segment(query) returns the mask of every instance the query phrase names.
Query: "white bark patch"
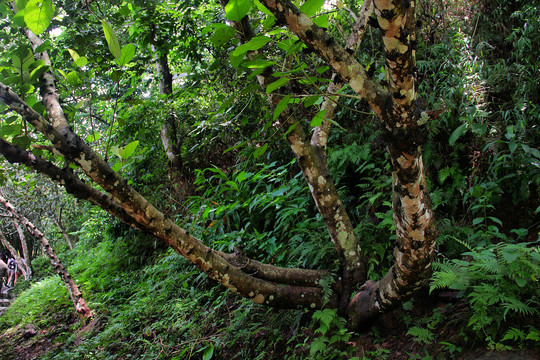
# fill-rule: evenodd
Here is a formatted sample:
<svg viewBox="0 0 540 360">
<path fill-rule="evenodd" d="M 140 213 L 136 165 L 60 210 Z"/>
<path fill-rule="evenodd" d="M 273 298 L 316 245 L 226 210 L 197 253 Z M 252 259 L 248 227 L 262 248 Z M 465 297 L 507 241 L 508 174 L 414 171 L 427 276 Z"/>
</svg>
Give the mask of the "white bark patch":
<svg viewBox="0 0 540 360">
<path fill-rule="evenodd" d="M 313 26 L 313 21 L 306 15 L 303 13 L 301 13 L 298 18 L 298 22 L 301 27 L 306 28 L 311 28 L 312 24 Z"/>
<path fill-rule="evenodd" d="M 354 78 L 352 78 L 349 82 L 349 84 L 353 90 L 359 94 L 363 93 L 364 91 L 364 78 L 363 78 L 359 75 Z"/>
<path fill-rule="evenodd" d="M 86 173 L 91 172 L 92 168 L 92 163 L 90 160 L 86 160 L 85 154 L 83 153 L 82 153 L 80 158 L 76 159 L 75 160 Z"/>
<path fill-rule="evenodd" d="M 324 177 L 320 175 L 318 178 L 318 182 L 320 186 L 324 186 L 326 183 L 326 181 Z"/>
<path fill-rule="evenodd" d="M 396 38 L 392 37 L 383 37 L 383 40 L 385 48 L 390 51 L 392 50 L 396 50 L 398 52 L 402 54 L 406 52 L 408 50 L 408 46 L 403 44 L 403 43 Z"/>
</svg>

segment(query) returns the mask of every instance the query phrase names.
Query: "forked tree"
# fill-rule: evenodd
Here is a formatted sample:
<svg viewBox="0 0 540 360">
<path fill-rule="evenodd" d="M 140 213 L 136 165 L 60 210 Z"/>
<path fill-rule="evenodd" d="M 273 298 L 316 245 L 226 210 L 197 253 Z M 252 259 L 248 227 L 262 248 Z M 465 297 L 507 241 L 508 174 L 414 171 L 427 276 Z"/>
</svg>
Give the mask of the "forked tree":
<svg viewBox="0 0 540 360">
<path fill-rule="evenodd" d="M 427 138 L 423 126 L 431 116 L 417 102 L 415 51 L 416 1 L 402 0 L 366 0 L 357 15 L 351 12 L 352 30 L 345 38 L 332 38 L 327 30 L 317 24 L 316 13 L 321 11 L 323 1 L 306 0 L 299 9 L 290 0 L 221 0 L 228 23 L 241 43 L 236 50 L 240 62 L 262 60 L 266 48 L 271 47 L 273 34 L 263 33 L 255 34 L 249 16 L 259 10 L 274 21 L 271 29 L 286 27 L 306 50 L 315 54 L 333 70 L 332 80 L 326 90 L 325 100 L 321 105 L 320 118 L 311 132 L 297 116 L 295 101 L 307 89 L 290 86 L 287 79 L 271 76 L 292 64 L 292 53 L 283 53 L 283 64 L 268 63 L 256 75 L 276 118 L 302 171 L 316 205 L 328 230 L 328 240 L 334 244 L 341 266 L 338 273 L 320 270 L 278 267 L 253 260 L 240 252 L 226 253 L 214 250 L 179 226 L 138 192 L 74 131 L 68 122 L 58 95 L 52 63 L 38 34 L 46 29 L 54 12 L 49 1 L 40 2 L 40 23 L 31 17 L 36 1 L 29 1 L 23 15 L 26 22 L 25 37 L 34 50 L 34 58 L 44 66 L 39 88 L 46 113 L 37 112 L 6 84 L 0 82 L 0 99 L 14 112 L 50 141 L 51 148 L 80 169 L 94 184 L 81 180 L 77 173 L 57 165 L 5 139 L 0 140 L 0 151 L 9 162 L 22 164 L 62 185 L 74 196 L 91 202 L 133 227 L 153 235 L 193 263 L 201 270 L 230 290 L 257 303 L 282 308 L 337 308 L 349 319 L 352 326 L 357 326 L 405 301 L 429 279 L 436 235 L 425 176 L 421 147 Z M 392 202 L 395 233 L 394 263 L 386 275 L 376 282 L 367 281 L 366 270 L 368 255 L 361 249 L 347 210 L 339 196 L 327 164 L 327 143 L 335 109 L 339 101 L 337 94 L 346 85 L 356 93 L 357 101 L 366 101 L 383 129 L 392 170 L 393 197 Z M 382 81 L 373 77 L 356 58 L 367 26 L 379 27 L 384 49 L 386 78 Z M 153 56 L 159 60 L 158 70 L 162 80 L 161 92 L 170 96 L 172 81 L 166 55 L 162 51 Z M 108 44 L 118 63 L 125 62 L 130 49 L 120 49 L 110 26 L 103 21 Z M 178 167 L 167 131 L 165 126 L 161 136 L 171 164 Z M 330 276 L 336 281 L 329 299 L 322 291 L 320 281 Z"/>
</svg>

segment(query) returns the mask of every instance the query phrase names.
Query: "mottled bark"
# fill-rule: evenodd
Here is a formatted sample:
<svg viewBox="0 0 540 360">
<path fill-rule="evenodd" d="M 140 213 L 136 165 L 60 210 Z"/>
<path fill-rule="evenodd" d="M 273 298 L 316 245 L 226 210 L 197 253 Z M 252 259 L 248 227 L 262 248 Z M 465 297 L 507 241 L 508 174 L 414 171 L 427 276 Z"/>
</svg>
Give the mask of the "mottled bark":
<svg viewBox="0 0 540 360">
<path fill-rule="evenodd" d="M 90 186 L 81 180 L 69 169 L 62 169 L 47 161 L 34 155 L 34 154 L 0 139 L 0 152 L 9 162 L 21 164 L 25 165 L 37 172 L 42 174 L 54 181 L 65 187 L 66 191 L 71 194 L 80 199 L 89 201 L 96 205 L 133 227 L 144 231 L 135 220 L 126 213 L 109 195 Z"/>
<path fill-rule="evenodd" d="M 14 93 L 0 82 L 0 100 L 22 116 L 39 131 L 43 133 L 67 159 L 80 167 L 95 183 L 99 185 L 112 196 L 112 200 L 122 207 L 138 226 L 166 243 L 202 270 L 210 277 L 218 281 L 231 290 L 257 303 L 263 303 L 271 306 L 288 308 L 300 306 L 310 308 L 320 308 L 324 300 L 320 287 L 297 286 L 289 285 L 286 278 L 277 283 L 258 278 L 256 274 L 248 274 L 241 268 L 231 263 L 166 217 L 134 189 L 86 144 L 68 128 L 61 133 L 27 105 Z M 288 270 L 312 279 L 316 284 L 325 272 L 298 269 Z M 336 299 L 332 298 L 329 303 L 335 303 Z"/>
<path fill-rule="evenodd" d="M 314 128 L 313 135 L 309 136 L 301 121 L 295 115 L 294 109 L 289 106 L 281 114 L 278 119 L 306 180 L 317 208 L 323 219 L 335 248 L 343 266 L 341 275 L 340 298 L 340 309 L 345 310 L 349 302 L 351 286 L 356 283 L 366 281 L 366 262 L 359 247 L 357 238 L 350 218 L 338 194 L 328 168 L 327 161 L 326 146 L 331 123 L 328 120 L 333 118 L 337 102 L 336 97 L 329 95 L 322 104 L 321 110 L 325 110 L 324 118 L 320 126 Z M 365 32 L 368 17 L 373 9 L 371 1 L 366 1 L 352 33 L 347 41 L 347 53 L 354 53 Z M 242 21 L 231 22 L 242 42 L 248 42 L 254 35 L 246 16 Z M 276 79 L 272 77 L 273 72 L 270 67 L 257 76 L 260 85 L 264 89 Z M 343 86 L 342 82 L 335 77 L 326 90 L 330 94 L 336 93 Z M 278 94 L 272 93 L 267 96 L 269 102 L 274 109 L 282 98 Z M 258 52 L 250 52 L 249 57 L 254 58 Z M 222 0 L 221 3 L 224 7 L 229 0 Z"/>
<path fill-rule="evenodd" d="M 8 210 L 13 216 L 18 221 L 23 225 L 32 236 L 39 241 L 49 258 L 53 267 L 64 283 L 67 289 L 76 311 L 82 318 L 88 318 L 93 316 L 93 313 L 87 305 L 77 285 L 67 270 L 57 257 L 45 236 L 25 217 L 10 203 L 2 196 L 0 196 L 0 204 Z"/>
<path fill-rule="evenodd" d="M 326 61 L 359 96 L 366 100 L 387 129 L 388 149 L 393 167 L 393 185 L 394 193 L 393 208 L 397 239 L 394 254 L 395 263 L 383 279 L 375 283 L 367 282 L 353 299 L 349 307 L 351 322 L 356 325 L 401 303 L 425 282 L 429 276 L 436 235 L 425 179 L 421 148 L 424 138 L 418 126 L 422 110 L 416 109 L 414 33 L 415 19 L 415 1 L 374 0 L 374 9 L 378 24 L 381 29 L 385 49 L 386 67 L 389 78 L 386 90 L 367 75 L 364 69 L 346 50 L 301 12 L 289 0 L 260 0 L 275 15 L 279 22 L 284 24 Z"/>
</svg>

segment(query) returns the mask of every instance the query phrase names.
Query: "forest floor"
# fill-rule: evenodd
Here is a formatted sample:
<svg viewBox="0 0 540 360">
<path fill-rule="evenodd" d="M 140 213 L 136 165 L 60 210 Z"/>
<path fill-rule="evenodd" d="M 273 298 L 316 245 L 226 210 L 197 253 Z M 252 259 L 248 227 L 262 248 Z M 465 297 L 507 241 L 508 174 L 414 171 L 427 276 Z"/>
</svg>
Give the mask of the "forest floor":
<svg viewBox="0 0 540 360">
<path fill-rule="evenodd" d="M 419 359 L 494 360 L 540 360 L 540 345 L 533 349 L 521 350 L 491 351 L 484 344 L 464 342 L 463 329 L 467 322 L 468 310 L 465 304 L 459 301 L 440 301 L 433 303 L 433 297 L 425 296 L 417 296 L 412 310 L 407 313 L 400 309 L 382 316 L 374 322 L 368 331 L 360 333 L 351 339 L 349 344 L 356 350 L 349 356 L 370 359 L 404 360 Z M 73 314 L 68 316 L 58 314 L 54 325 L 42 329 L 38 324 L 18 325 L 4 331 L 0 336 L 0 360 L 28 360 L 39 359 L 50 351 L 57 353 L 68 343 L 71 348 L 102 331 L 102 324 L 97 320 L 90 321 L 82 329 L 77 316 Z M 407 333 L 415 319 L 429 319 L 419 326 L 428 329 L 429 335 L 415 337 Z"/>
<path fill-rule="evenodd" d="M 451 321 L 447 321 L 431 330 L 438 341 L 434 341 L 428 344 L 416 341 L 410 336 L 405 335 L 407 330 L 394 314 L 388 314 L 375 323 L 370 334 L 362 333 L 350 341 L 356 349 L 356 353 L 350 356 L 358 356 L 361 360 L 365 357 L 371 359 L 378 354 L 380 359 L 395 360 L 426 359 L 450 359 L 446 343 L 457 345 L 454 359 L 461 360 L 540 360 L 540 347 L 526 350 L 509 350 L 501 352 L 487 350 L 485 346 L 477 345 L 460 344 L 458 338 L 460 329 Z M 56 325 L 43 329 L 38 330 L 35 325 L 17 326 L 9 329 L 0 335 L 0 360 L 29 360 L 38 359 L 50 351 L 58 351 L 73 334 L 73 329 L 78 327 L 78 320 L 75 316 L 70 319 L 62 319 Z M 99 325 L 93 321 L 75 333 L 75 344 L 85 340 L 85 336 L 92 336 L 93 332 L 100 331 Z M 455 319 L 463 313 L 462 305 L 458 304 L 445 309 L 455 314 Z M 379 336 L 373 336 L 373 329 L 377 331 Z"/>
</svg>

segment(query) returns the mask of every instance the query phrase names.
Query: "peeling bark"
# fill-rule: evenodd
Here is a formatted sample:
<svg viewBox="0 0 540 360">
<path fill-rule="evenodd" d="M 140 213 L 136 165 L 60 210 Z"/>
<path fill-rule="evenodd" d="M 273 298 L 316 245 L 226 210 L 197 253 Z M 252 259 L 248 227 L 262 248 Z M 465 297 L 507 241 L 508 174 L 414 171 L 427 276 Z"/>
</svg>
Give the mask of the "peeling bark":
<svg viewBox="0 0 540 360">
<path fill-rule="evenodd" d="M 77 285 L 67 270 L 60 261 L 54 252 L 48 241 L 42 233 L 10 203 L 2 196 L 0 196 L 0 202 L 12 215 L 18 221 L 25 226 L 28 232 L 32 234 L 40 243 L 47 254 L 55 270 L 65 284 L 76 311 L 82 318 L 89 318 L 93 316 L 93 313 L 87 305 Z"/>
<path fill-rule="evenodd" d="M 393 185 L 394 193 L 393 208 L 397 239 L 394 254 L 395 263 L 387 274 L 378 282 L 366 282 L 349 305 L 349 316 L 354 327 L 384 311 L 389 310 L 405 300 L 429 278 L 436 233 L 424 174 L 421 147 L 425 139 L 417 124 L 421 113 L 415 109 L 415 38 L 414 34 L 415 16 L 415 1 L 373 0 L 376 18 L 383 35 L 387 71 L 389 78 L 387 91 L 368 77 L 364 70 L 348 52 L 295 7 L 289 0 L 260 0 L 274 14 L 280 23 L 284 24 L 331 66 L 351 87 L 361 97 L 366 100 L 387 129 L 388 149 L 393 167 Z"/>
</svg>

